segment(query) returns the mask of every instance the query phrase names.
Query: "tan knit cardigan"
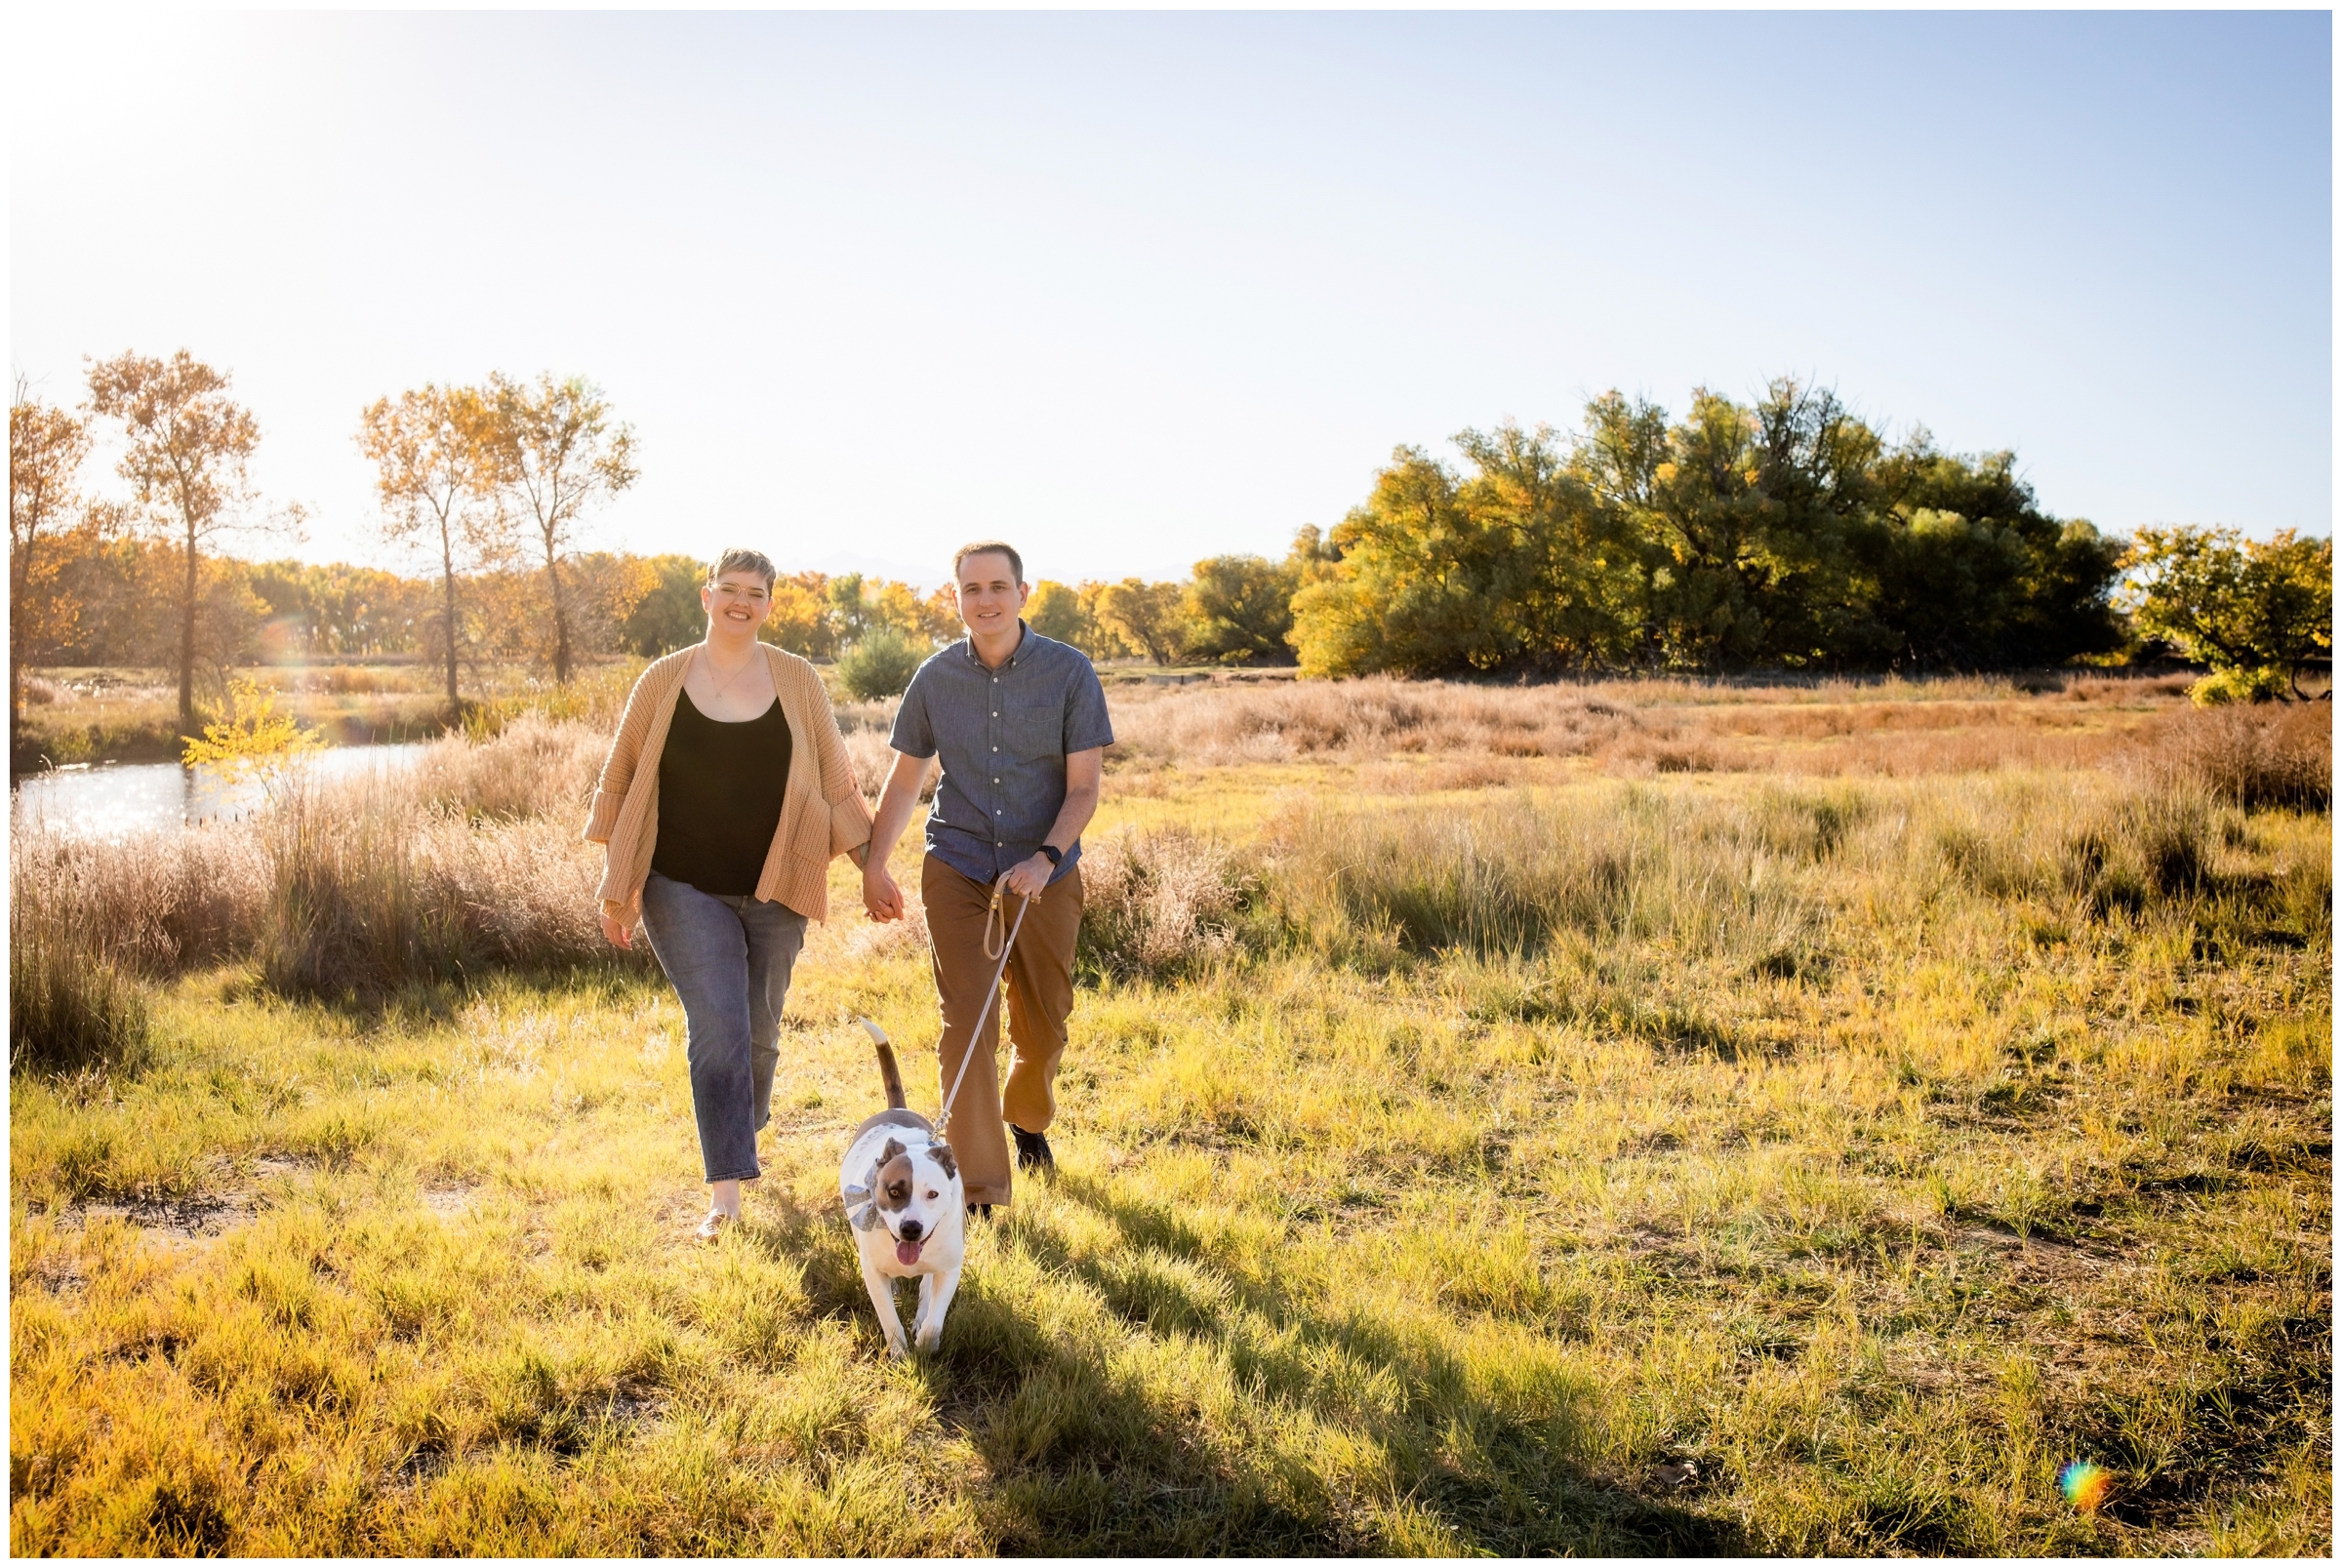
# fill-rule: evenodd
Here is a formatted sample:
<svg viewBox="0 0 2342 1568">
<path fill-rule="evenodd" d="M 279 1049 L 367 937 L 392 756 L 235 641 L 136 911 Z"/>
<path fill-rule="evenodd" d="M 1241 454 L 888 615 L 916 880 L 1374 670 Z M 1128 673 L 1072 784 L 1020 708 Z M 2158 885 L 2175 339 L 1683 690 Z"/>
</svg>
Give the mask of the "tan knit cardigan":
<svg viewBox="0 0 2342 1568">
<path fill-rule="evenodd" d="M 872 816 L 859 788 L 822 679 L 807 660 L 760 643 L 768 658 L 779 702 L 791 735 L 791 760 L 777 830 L 754 891 L 759 900 L 776 901 L 814 919 L 827 920 L 828 863 L 869 841 Z M 658 824 L 659 762 L 694 648 L 661 658 L 645 669 L 633 687 L 598 784 L 584 837 L 606 846 L 606 866 L 599 892 L 604 913 L 623 918 L 634 913 L 653 860 Z"/>
</svg>

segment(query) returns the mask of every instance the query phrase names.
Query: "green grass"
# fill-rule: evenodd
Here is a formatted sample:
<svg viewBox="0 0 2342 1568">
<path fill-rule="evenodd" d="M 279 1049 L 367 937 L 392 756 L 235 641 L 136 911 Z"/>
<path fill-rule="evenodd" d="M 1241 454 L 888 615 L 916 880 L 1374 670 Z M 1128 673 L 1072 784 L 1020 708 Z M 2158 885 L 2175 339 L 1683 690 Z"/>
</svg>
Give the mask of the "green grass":
<svg viewBox="0 0 2342 1568">
<path fill-rule="evenodd" d="M 931 1040 L 933 1006 L 917 943 L 847 922 L 817 932 L 800 968 L 749 1222 L 713 1250 L 685 1239 L 702 1207 L 677 1006 L 654 978 L 409 987 L 368 1007 L 281 1000 L 241 964 L 156 985 L 143 1067 L 15 1080 L 12 1107 L 12 1548 L 28 1552 L 1600 1552 L 2323 1553 L 2330 1550 L 2330 818 L 2223 807 L 2089 773 L 1785 784 L 1720 776 L 1625 783 L 1560 770 L 1536 787 L 1369 794 L 1354 768 L 1188 769 L 1110 807 L 1097 871 L 1116 878 L 1061 1085 L 1060 1173 L 979 1231 L 938 1357 L 885 1361 L 832 1186 L 841 1142 L 878 1097 L 857 1012 L 908 1042 Z M 2118 1474 L 2103 1511 L 2075 1513 L 2054 1475 L 2083 1457 Z M 933 1057 L 910 1052 L 914 1105 L 933 1103 Z"/>
</svg>

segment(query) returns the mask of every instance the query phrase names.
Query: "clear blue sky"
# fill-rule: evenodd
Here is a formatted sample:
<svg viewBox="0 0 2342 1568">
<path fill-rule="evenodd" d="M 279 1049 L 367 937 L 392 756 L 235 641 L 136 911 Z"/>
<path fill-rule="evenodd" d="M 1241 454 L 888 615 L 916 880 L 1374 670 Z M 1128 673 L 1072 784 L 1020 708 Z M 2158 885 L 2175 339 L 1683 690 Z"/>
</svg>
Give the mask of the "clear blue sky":
<svg viewBox="0 0 2342 1568">
<path fill-rule="evenodd" d="M 1745 396 L 1776 373 L 1814 377 L 1896 430 L 1922 422 L 1955 450 L 2014 449 L 2048 508 L 2119 531 L 2157 521 L 2331 531 L 2331 20 L 2325 13 L 1642 15 L 287 15 L 19 20 L 12 60 L 11 363 L 48 398 L 79 399 L 82 355 L 186 348 L 229 370 L 264 427 L 262 484 L 316 513 L 305 555 L 384 560 L 351 429 L 364 403 L 413 383 L 551 369 L 594 377 L 642 437 L 642 484 L 595 521 L 592 543 L 643 551 L 759 544 L 787 565 L 894 564 L 933 582 L 951 543 L 986 533 L 1019 542 L 1035 577 L 1174 575 L 1212 552 L 1281 552 L 1298 525 L 1338 521 L 1393 448 L 1509 418 L 1573 426 L 1587 398 L 1614 385 L 1680 411 L 1695 384 Z"/>
</svg>

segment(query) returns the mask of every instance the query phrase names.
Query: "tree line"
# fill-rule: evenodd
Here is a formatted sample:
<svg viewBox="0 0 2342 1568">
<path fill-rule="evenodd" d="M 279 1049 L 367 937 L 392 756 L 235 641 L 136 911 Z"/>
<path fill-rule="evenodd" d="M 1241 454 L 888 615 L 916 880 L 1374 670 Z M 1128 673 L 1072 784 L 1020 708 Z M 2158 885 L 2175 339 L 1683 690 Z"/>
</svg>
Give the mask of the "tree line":
<svg viewBox="0 0 2342 1568">
<path fill-rule="evenodd" d="M 131 352 L 88 366 L 86 398 L 77 411 L 40 403 L 20 380 L 11 407 L 11 720 L 20 716 L 20 672 L 27 664 L 70 651 L 134 658 L 158 652 L 155 627 L 136 623 L 167 611 L 175 633 L 164 661 L 177 670 L 181 724 L 192 726 L 197 671 L 243 658 L 260 623 L 281 620 L 284 601 L 337 592 L 362 600 L 385 626 L 362 626 L 342 615 L 330 635 L 380 651 L 411 619 L 384 575 L 335 567 L 329 586 L 285 564 L 254 569 L 221 552 L 228 535 L 297 535 L 304 519 L 299 505 L 264 510 L 248 475 L 262 434 L 256 418 L 233 398 L 229 376 L 182 350 L 165 359 Z M 590 605 L 576 573 L 578 529 L 591 508 L 635 482 L 634 436 L 589 381 L 543 375 L 531 383 L 497 374 L 479 387 L 424 386 L 364 408 L 354 435 L 376 468 L 383 531 L 390 541 L 425 543 L 438 564 L 439 636 L 451 704 L 457 704 L 464 624 L 459 588 L 467 575 L 537 578 L 544 610 L 525 619 L 545 630 L 555 677 L 568 680 Z M 83 492 L 80 472 L 101 425 L 118 438 L 130 501 L 110 503 Z"/>
<path fill-rule="evenodd" d="M 1780 379 L 1748 403 L 1696 390 L 1685 418 L 1613 392 L 1592 401 L 1575 432 L 1507 423 L 1454 436 L 1464 467 L 1402 445 L 1340 524 L 1301 529 L 1283 560 L 1238 554 L 1198 561 L 1187 582 L 1037 582 L 1027 619 L 1098 660 L 1298 664 L 1305 675 L 1548 675 L 1635 671 L 1970 670 L 2053 664 L 2158 641 L 2223 673 L 2222 693 L 2255 698 L 2293 692 L 2300 667 L 2331 650 L 2331 541 L 2286 534 L 2256 543 L 2226 529 L 2151 528 L 2126 541 L 2044 510 L 2008 453 L 1947 454 L 1922 427 L 1894 442 L 1826 390 Z M 482 662 L 535 663 L 565 682 L 582 657 L 669 652 L 702 634 L 698 559 L 580 549 L 580 527 L 593 508 L 636 482 L 636 437 L 588 380 L 549 376 L 407 390 L 361 410 L 354 438 L 373 463 L 384 537 L 426 548 L 436 570 L 421 579 L 365 567 L 240 560 L 217 548 L 228 531 L 298 528 L 298 507 L 262 513 L 245 476 L 260 431 L 219 372 L 182 353 L 93 363 L 79 412 L 40 404 L 20 384 L 11 412 L 12 719 L 20 669 L 37 663 L 165 664 L 178 670 L 182 721 L 191 722 L 195 676 L 254 661 L 419 656 L 443 667 L 450 705 Z M 766 638 L 814 660 L 849 659 L 850 687 L 895 691 L 923 652 L 959 634 L 950 591 L 803 571 L 780 580 Z M 93 500 L 78 482 L 97 421 L 118 425 L 131 503 Z"/>
<path fill-rule="evenodd" d="M 1461 472 L 1416 447 L 1398 448 L 1367 499 L 1323 539 L 1306 530 L 1294 552 L 1294 640 L 1303 669 L 1312 673 L 1671 670 L 1716 673 L 1759 667 L 1829 670 L 1969 670 L 2053 664 L 2122 649 L 2141 630 L 2172 630 L 2152 609 L 2180 587 L 2162 565 L 2173 543 L 2203 531 L 2160 530 L 2128 542 L 2044 510 L 2005 451 L 1973 458 L 1943 452 L 1922 427 L 1895 444 L 1826 391 L 1782 379 L 1749 404 L 1700 390 L 1683 419 L 1613 392 L 1592 402 L 1577 432 L 1506 425 L 1454 438 L 1469 466 Z M 2314 617 L 2296 617 L 2291 640 L 2236 652 L 2270 664 L 2310 657 Z M 2295 575 L 2331 543 L 2282 537 L 2273 548 L 2296 558 Z"/>
</svg>

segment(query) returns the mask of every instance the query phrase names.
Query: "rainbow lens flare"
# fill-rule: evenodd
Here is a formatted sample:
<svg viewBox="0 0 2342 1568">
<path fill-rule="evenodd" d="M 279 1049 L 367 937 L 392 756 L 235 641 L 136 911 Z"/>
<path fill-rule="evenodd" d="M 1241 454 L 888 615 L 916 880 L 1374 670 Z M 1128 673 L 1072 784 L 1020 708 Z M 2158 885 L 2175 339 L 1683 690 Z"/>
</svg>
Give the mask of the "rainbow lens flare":
<svg viewBox="0 0 2342 1568">
<path fill-rule="evenodd" d="M 2090 1461 L 2077 1461 L 2066 1466 L 2060 1473 L 2058 1483 L 2068 1502 L 2078 1510 L 2087 1513 L 2095 1512 L 2105 1500 L 2113 1479 L 2112 1472 Z"/>
</svg>

